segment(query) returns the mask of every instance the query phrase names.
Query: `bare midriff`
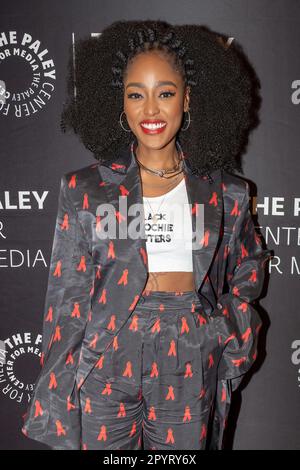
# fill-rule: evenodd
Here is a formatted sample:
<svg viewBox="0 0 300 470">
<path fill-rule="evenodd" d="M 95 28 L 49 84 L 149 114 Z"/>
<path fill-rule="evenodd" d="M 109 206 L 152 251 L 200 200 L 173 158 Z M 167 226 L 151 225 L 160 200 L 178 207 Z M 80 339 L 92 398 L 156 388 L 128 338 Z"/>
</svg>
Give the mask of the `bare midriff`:
<svg viewBox="0 0 300 470">
<path fill-rule="evenodd" d="M 175 271 L 170 272 L 149 272 L 147 282 L 144 289 L 151 291 L 174 291 L 178 292 L 191 291 L 195 290 L 194 276 L 194 272 Z M 161 196 L 169 191 L 183 180 L 184 174 L 180 173 L 177 177 L 172 178 L 168 180 L 161 178 L 161 183 L 158 178 L 144 173 L 142 180 L 143 196 L 150 197 Z"/>
</svg>

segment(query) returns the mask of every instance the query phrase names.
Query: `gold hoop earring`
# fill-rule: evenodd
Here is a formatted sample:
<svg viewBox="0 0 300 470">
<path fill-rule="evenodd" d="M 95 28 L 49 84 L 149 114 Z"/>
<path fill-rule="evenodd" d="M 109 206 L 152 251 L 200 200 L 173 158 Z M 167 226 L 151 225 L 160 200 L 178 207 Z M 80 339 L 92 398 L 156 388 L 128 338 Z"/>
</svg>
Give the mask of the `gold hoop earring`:
<svg viewBox="0 0 300 470">
<path fill-rule="evenodd" d="M 184 131 L 185 131 L 189 128 L 191 120 L 190 117 L 190 113 L 188 109 L 186 112 L 187 114 L 188 112 L 188 124 L 186 128 L 182 128 L 179 130 Z"/>
<path fill-rule="evenodd" d="M 119 122 L 122 128 L 125 132 L 131 132 L 131 129 L 128 130 L 123 127 L 122 118 L 122 114 L 124 113 L 126 115 L 124 111 L 121 112 L 123 113 L 121 113 L 119 118 Z"/>
</svg>

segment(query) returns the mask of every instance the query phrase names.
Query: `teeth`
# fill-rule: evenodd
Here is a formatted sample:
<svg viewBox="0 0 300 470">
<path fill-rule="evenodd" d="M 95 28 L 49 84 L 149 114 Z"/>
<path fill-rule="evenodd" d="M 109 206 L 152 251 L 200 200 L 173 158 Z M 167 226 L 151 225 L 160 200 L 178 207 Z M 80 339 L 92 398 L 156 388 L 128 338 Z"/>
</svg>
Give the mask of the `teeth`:
<svg viewBox="0 0 300 470">
<path fill-rule="evenodd" d="M 152 124 L 148 124 L 144 123 L 142 124 L 141 125 L 141 126 L 152 130 L 164 127 L 166 124 L 167 123 Z"/>
</svg>

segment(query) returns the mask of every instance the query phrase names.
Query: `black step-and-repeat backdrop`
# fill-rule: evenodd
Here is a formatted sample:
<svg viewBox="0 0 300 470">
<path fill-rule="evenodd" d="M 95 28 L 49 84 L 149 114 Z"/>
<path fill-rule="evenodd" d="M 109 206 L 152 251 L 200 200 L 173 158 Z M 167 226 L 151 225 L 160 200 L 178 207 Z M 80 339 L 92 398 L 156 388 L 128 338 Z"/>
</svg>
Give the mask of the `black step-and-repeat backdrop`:
<svg viewBox="0 0 300 470">
<path fill-rule="evenodd" d="M 5 449 L 42 449 L 43 445 L 24 437 L 21 432 L 22 421 L 39 368 L 43 311 L 61 175 L 94 162 L 92 154 L 72 134 L 62 134 L 60 130 L 60 115 L 66 91 L 66 76 L 69 46 L 77 39 L 84 36 L 101 34 L 102 29 L 114 21 L 122 19 L 164 19 L 172 23 L 198 23 L 228 37 L 228 44 L 235 40 L 242 45 L 261 82 L 262 105 L 260 111 L 260 124 L 251 135 L 244 161 L 244 175 L 251 184 L 252 191 L 251 204 L 254 219 L 269 249 L 275 250 L 269 265 L 268 294 L 260 300 L 259 312 L 265 324 L 261 333 L 259 357 L 253 371 L 234 396 L 230 417 L 227 447 L 234 449 L 300 449 L 300 316 L 299 312 L 300 236 L 299 218 L 300 208 L 299 165 L 300 41 L 300 2 L 296 0 L 253 0 L 127 1 L 118 0 L 20 1 L 2 2 L 0 20 L 0 153 L 1 157 L 0 176 L 0 330 L 0 448 Z"/>
</svg>

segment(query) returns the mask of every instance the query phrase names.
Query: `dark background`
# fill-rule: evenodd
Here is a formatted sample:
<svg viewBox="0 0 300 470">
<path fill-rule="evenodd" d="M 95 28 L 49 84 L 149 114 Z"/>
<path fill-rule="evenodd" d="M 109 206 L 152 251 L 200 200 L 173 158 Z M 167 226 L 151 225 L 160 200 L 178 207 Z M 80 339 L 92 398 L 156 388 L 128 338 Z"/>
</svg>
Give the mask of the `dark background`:
<svg viewBox="0 0 300 470">
<path fill-rule="evenodd" d="M 63 135 L 59 127 L 62 104 L 65 98 L 68 49 L 73 39 L 97 33 L 117 19 L 164 19 L 172 23 L 198 23 L 239 42 L 261 81 L 262 102 L 259 127 L 251 134 L 247 153 L 243 156 L 244 175 L 251 184 L 252 194 L 260 205 L 254 219 L 269 248 L 274 250 L 274 258 L 270 264 L 268 294 L 261 299 L 259 311 L 264 321 L 257 364 L 234 396 L 227 440 L 228 449 L 300 449 L 299 362 L 300 337 L 299 302 L 300 242 L 299 217 L 293 212 L 295 199 L 300 198 L 299 183 L 299 102 L 297 89 L 300 85 L 300 1 L 254 0 L 127 1 L 116 0 L 32 1 L 19 1 L 1 4 L 0 34 L 16 31 L 19 46 L 24 33 L 41 42 L 40 50 L 49 50 L 42 60 L 53 60 L 56 78 L 46 79 L 55 87 L 45 105 L 28 115 L 15 116 L 14 103 L 10 98 L 0 112 L 0 316 L 0 340 L 24 340 L 24 334 L 29 332 L 33 346 L 37 335 L 41 333 L 43 311 L 61 175 L 94 162 L 92 154 L 72 135 Z M 3 346 L 0 359 L 0 448 L 5 449 L 40 449 L 46 447 L 21 435 L 22 415 L 27 408 L 28 393 L 12 384 L 8 361 L 12 352 L 17 353 L 22 346 L 27 350 L 29 342 L 11 348 L 7 347 L 6 365 L 3 360 Z M 24 57 L 4 57 L 4 50 L 13 46 L 0 43 L 0 77 L 10 92 L 20 92 L 27 89 L 32 79 L 32 69 Z M 26 384 L 33 383 L 39 370 L 39 356 L 26 351 L 14 360 L 13 371 L 16 378 Z M 38 207 L 33 191 L 39 194 L 48 191 L 42 207 Z M 23 209 L 18 201 L 21 191 L 26 191 L 28 200 Z M 32 103 L 34 96 L 21 102 Z"/>
</svg>

